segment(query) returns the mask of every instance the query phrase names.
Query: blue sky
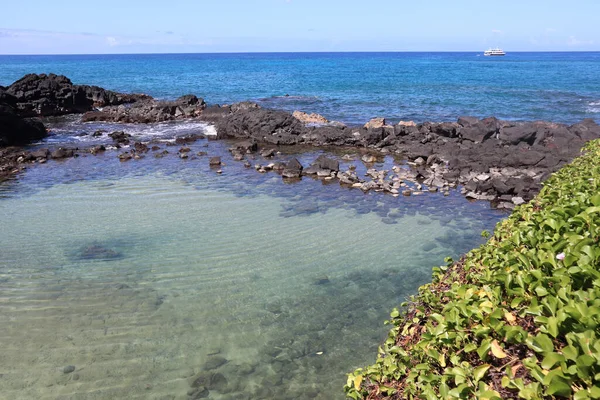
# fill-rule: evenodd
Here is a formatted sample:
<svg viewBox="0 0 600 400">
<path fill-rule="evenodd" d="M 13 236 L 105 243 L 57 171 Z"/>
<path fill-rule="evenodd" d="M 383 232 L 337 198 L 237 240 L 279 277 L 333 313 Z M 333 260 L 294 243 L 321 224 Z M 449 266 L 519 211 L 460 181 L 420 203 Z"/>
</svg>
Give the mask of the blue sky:
<svg viewBox="0 0 600 400">
<path fill-rule="evenodd" d="M 480 51 L 491 46 L 499 46 L 508 51 L 600 51 L 600 0 L 506 0 L 500 1 L 476 0 L 369 0 L 243 0 L 215 1 L 197 0 L 157 1 L 153 0 L 53 1 L 30 0 L 10 2 L 2 5 L 3 18 L 0 22 L 0 54 L 58 54 L 200 52 L 309 51 Z"/>
</svg>

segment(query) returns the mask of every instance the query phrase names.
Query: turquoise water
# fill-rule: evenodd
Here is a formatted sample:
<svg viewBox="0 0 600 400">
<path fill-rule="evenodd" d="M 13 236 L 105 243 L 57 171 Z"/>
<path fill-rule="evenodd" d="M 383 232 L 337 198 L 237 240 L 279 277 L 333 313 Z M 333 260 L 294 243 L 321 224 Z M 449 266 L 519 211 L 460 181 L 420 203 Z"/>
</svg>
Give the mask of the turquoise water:
<svg viewBox="0 0 600 400">
<path fill-rule="evenodd" d="M 123 92 L 143 92 L 159 98 L 174 98 L 189 92 L 204 97 L 210 103 L 228 103 L 244 100 L 254 100 L 266 106 L 290 110 L 298 109 L 322 114 L 330 119 L 360 124 L 375 116 L 382 116 L 391 120 L 452 121 L 461 115 L 492 116 L 512 120 L 544 120 L 573 123 L 585 118 L 600 119 L 600 53 L 514 53 L 509 51 L 506 57 L 483 57 L 482 53 L 326 53 L 115 55 L 63 56 L 0 56 L 0 85 L 7 85 L 29 72 L 65 74 L 79 84 L 93 84 Z"/>
<path fill-rule="evenodd" d="M 0 397 L 14 399 L 188 399 L 206 395 L 212 399 L 341 399 L 347 371 L 372 363 L 388 328 L 382 324 L 392 310 L 431 278 L 431 267 L 442 264 L 446 256 L 457 257 L 483 242 L 479 232 L 492 229 L 507 214 L 491 209 L 486 202 L 468 202 L 454 189 L 447 198 L 438 193 L 399 197 L 339 187 L 338 182 L 307 179 L 287 184 L 275 173 L 261 174 L 233 160 L 224 141 L 201 140 L 191 145 L 190 158 L 183 161 L 172 144 L 175 136 L 206 132 L 212 127 L 199 121 L 138 125 L 79 122 L 78 116 L 48 121 L 51 135 L 36 146 L 109 144 L 107 139 L 89 135 L 97 129 L 126 131 L 136 140 L 153 141 L 169 154 L 156 159 L 151 152 L 138 161 L 118 162 L 118 150 L 32 166 L 16 179 L 0 186 Z M 144 92 L 163 99 L 192 92 L 215 104 L 252 99 L 268 107 L 315 112 L 349 123 L 361 123 L 373 116 L 418 120 L 452 120 L 463 114 L 572 122 L 600 113 L 599 53 L 515 53 L 501 59 L 488 59 L 474 53 L 349 54 L 124 55 L 120 56 L 0 56 L 0 85 L 6 85 L 29 72 L 53 72 L 69 76 L 75 83 L 94 84 L 124 92 Z M 284 149 L 272 160 L 249 155 L 250 164 L 289 160 L 293 151 L 305 167 L 321 153 L 320 149 Z M 343 150 L 354 160 L 341 162 L 342 170 L 354 165 L 361 176 L 367 171 L 356 150 Z M 222 156 L 221 175 L 207 165 L 209 156 Z M 388 170 L 403 161 L 387 157 L 374 167 Z"/>
<path fill-rule="evenodd" d="M 226 150 L 227 143 L 202 140 L 192 145 L 191 155 L 201 151 L 223 156 L 222 175 L 209 168 L 207 156 L 193 156 L 184 161 L 177 156 L 177 147 L 161 146 L 170 152 L 160 160 L 149 155 L 137 161 L 118 162 L 115 151 L 39 165 L 23 174 L 19 180 L 0 185 L 0 342 L 0 397 L 15 399 L 189 399 L 194 380 L 205 382 L 211 399 L 341 399 L 347 371 L 372 362 L 388 328 L 382 324 L 390 311 L 430 278 L 432 266 L 440 265 L 446 256 L 456 256 L 481 243 L 480 231 L 492 228 L 505 214 L 489 209 L 488 203 L 469 203 L 455 190 L 448 198 L 436 193 L 405 198 L 353 190 L 311 179 L 286 185 L 277 174 L 260 174 L 234 161 Z M 312 149 L 298 156 L 305 166 L 321 153 Z M 362 175 L 366 168 L 360 161 L 345 161 L 341 168 L 354 164 Z M 396 161 L 388 157 L 375 167 L 389 169 Z M 284 150 L 274 161 L 289 159 Z"/>
</svg>

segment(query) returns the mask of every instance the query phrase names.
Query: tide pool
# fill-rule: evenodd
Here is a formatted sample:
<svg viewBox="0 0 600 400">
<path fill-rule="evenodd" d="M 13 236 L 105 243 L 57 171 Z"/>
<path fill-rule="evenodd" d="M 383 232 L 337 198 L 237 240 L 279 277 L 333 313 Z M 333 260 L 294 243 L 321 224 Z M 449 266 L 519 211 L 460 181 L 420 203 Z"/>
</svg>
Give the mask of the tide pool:
<svg viewBox="0 0 600 400">
<path fill-rule="evenodd" d="M 430 279 L 432 267 L 481 243 L 480 231 L 490 230 L 503 215 L 483 203 L 469 203 L 454 191 L 450 197 L 434 194 L 404 198 L 352 190 L 310 179 L 286 185 L 277 174 L 259 174 L 230 160 L 225 143 L 200 141 L 192 146 L 193 153 L 203 148 L 224 158 L 223 175 L 209 168 L 206 158 L 182 160 L 175 156 L 119 163 L 114 152 L 39 165 L 0 189 L 0 337 L 4 348 L 0 355 L 0 394 L 15 399 L 94 398 L 184 399 L 208 396 L 212 399 L 341 399 L 347 371 L 372 362 L 388 327 L 382 325 L 389 312 Z M 322 152 L 309 151 L 298 156 L 305 165 Z"/>
</svg>

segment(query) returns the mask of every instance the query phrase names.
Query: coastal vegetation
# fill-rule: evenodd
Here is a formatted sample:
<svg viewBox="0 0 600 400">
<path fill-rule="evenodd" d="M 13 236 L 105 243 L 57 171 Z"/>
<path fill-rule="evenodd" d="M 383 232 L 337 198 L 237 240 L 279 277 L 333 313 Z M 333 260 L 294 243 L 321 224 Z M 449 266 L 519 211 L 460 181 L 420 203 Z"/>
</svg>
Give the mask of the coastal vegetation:
<svg viewBox="0 0 600 400">
<path fill-rule="evenodd" d="M 468 253 L 458 261 L 434 269 L 432 283 L 421 287 L 418 294 L 404 303 L 402 311 L 394 309 L 388 322 L 393 327 L 381 347 L 375 364 L 349 374 L 345 389 L 347 396 L 354 399 L 468 399 L 500 399 L 504 398 L 543 399 L 561 398 L 600 399 L 600 248 L 598 244 L 600 237 L 600 139 L 585 145 L 582 155 L 550 177 L 537 197 L 530 203 L 517 207 L 511 216 L 499 224 L 487 243 Z"/>
</svg>

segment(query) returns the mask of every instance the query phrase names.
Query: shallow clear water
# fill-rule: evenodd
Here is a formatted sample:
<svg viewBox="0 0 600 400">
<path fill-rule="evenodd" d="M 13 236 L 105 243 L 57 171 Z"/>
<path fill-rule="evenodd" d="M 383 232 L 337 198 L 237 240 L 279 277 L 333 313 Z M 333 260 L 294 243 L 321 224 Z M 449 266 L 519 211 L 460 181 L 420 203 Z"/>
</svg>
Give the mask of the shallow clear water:
<svg viewBox="0 0 600 400">
<path fill-rule="evenodd" d="M 295 184 L 285 184 L 277 174 L 260 174 L 230 159 L 225 142 L 200 141 L 192 145 L 192 155 L 201 150 L 224 158 L 223 174 L 209 168 L 207 156 L 195 156 L 183 161 L 176 156 L 177 147 L 166 147 L 170 154 L 158 160 L 150 153 L 141 160 L 120 163 L 115 152 L 42 164 L 28 170 L 19 180 L 0 186 L 0 338 L 0 393 L 8 399 L 94 398 L 185 399 L 195 376 L 211 374 L 210 399 L 341 399 L 347 371 L 372 362 L 388 328 L 382 324 L 391 310 L 430 279 L 432 267 L 481 243 L 480 231 L 491 228 L 505 214 L 489 209 L 488 203 L 469 203 L 454 191 L 448 198 L 436 193 L 406 198 L 352 190 L 306 178 Z M 316 158 L 320 152 L 312 150 L 298 155 L 304 166 Z M 377 168 L 389 167 L 395 161 L 389 158 Z M 71 374 L 62 371 L 69 364 L 76 368 Z M 277 159 L 290 158 L 283 152 Z"/>
<path fill-rule="evenodd" d="M 454 121 L 461 115 L 490 116 L 512 120 L 543 120 L 571 123 L 587 118 L 600 119 L 600 52 L 545 53 L 516 53 L 506 49 L 506 57 L 485 57 L 480 53 L 317 53 L 86 55 L 60 56 L 0 56 L 0 85 L 8 85 L 29 72 L 67 74 L 75 83 L 97 85 L 117 91 L 146 93 L 159 98 L 173 98 L 189 93 L 204 97 L 210 103 L 228 103 L 252 99 L 267 107 L 320 113 L 330 119 L 350 123 L 362 124 L 372 117 L 385 117 L 392 121 L 404 120 L 427 121 Z"/>
</svg>

